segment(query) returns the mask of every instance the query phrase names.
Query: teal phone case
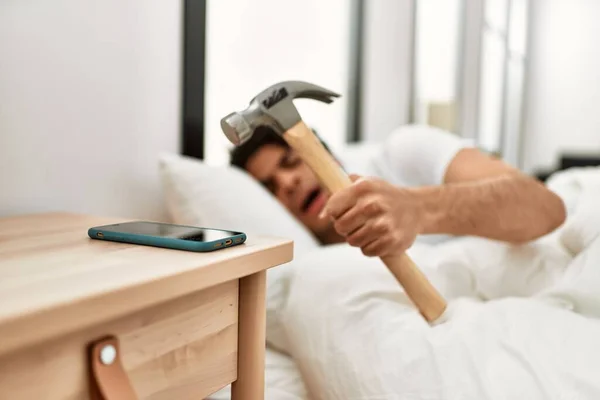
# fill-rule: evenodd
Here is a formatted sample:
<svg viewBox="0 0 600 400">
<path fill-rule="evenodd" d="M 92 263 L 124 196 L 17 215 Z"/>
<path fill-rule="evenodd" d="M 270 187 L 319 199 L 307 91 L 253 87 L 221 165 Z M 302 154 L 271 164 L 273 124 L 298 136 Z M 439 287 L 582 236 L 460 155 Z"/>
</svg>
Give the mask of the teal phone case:
<svg viewBox="0 0 600 400">
<path fill-rule="evenodd" d="M 242 233 L 224 238 L 208 242 L 200 242 L 175 238 L 170 238 L 139 234 L 134 234 L 122 232 L 115 232 L 104 230 L 107 228 L 116 226 L 114 225 L 106 225 L 89 228 L 88 235 L 92 239 L 134 244 L 188 251 L 199 252 L 208 252 L 243 244 L 247 239 L 246 234 Z M 208 229 L 220 231 L 227 231 L 222 229 L 206 228 L 182 225 L 177 225 L 192 228 Z M 160 223 L 152 222 L 155 225 Z M 161 224 L 165 226 L 171 224 Z M 147 222 L 145 221 L 135 221 L 138 222 Z"/>
</svg>

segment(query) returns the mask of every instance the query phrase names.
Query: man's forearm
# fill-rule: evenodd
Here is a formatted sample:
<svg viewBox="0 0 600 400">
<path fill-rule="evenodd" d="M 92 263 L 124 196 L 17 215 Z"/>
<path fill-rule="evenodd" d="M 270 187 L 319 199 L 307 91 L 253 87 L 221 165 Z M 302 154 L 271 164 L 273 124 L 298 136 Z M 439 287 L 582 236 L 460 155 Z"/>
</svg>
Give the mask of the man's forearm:
<svg viewBox="0 0 600 400">
<path fill-rule="evenodd" d="M 476 236 L 516 243 L 529 241 L 551 232 L 563 223 L 565 218 L 565 208 L 561 199 L 534 179 L 518 174 L 507 174 L 502 176 L 474 182 L 450 184 L 433 187 L 413 189 L 424 207 L 424 221 L 421 233 L 438 233 Z"/>
</svg>

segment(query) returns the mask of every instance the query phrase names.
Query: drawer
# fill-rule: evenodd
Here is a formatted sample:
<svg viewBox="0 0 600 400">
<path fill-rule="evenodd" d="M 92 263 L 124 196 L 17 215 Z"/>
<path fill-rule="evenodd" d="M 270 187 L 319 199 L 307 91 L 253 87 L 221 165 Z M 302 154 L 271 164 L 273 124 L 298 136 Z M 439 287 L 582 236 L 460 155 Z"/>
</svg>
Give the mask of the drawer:
<svg viewBox="0 0 600 400">
<path fill-rule="evenodd" d="M 31 348 L 8 354 L 0 358 L 0 399 L 4 399 L 3 394 L 10 393 L 10 400 L 53 399 L 88 399 L 88 383 L 86 349 L 89 342 L 107 335 L 114 335 L 119 339 L 123 364 L 128 373 L 131 383 L 140 399 L 158 400 L 163 399 L 201 399 L 237 379 L 238 294 L 239 282 L 234 280 L 164 303 L 139 311 L 135 313 Z"/>
</svg>

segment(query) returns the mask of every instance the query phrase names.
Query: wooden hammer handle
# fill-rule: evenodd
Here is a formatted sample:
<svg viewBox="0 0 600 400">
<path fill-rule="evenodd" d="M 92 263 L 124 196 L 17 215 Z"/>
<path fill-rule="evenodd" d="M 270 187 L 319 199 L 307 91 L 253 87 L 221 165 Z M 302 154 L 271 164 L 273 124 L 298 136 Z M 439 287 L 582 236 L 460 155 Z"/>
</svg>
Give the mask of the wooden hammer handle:
<svg viewBox="0 0 600 400">
<path fill-rule="evenodd" d="M 282 135 L 286 141 L 310 167 L 324 186 L 332 193 L 336 192 L 353 184 L 349 177 L 323 145 L 313 132 L 306 126 L 304 122 L 300 121 Z M 408 296 L 428 322 L 433 322 L 443 314 L 447 306 L 446 302 L 406 253 L 399 256 L 381 257 L 384 263 L 402 286 Z"/>
</svg>

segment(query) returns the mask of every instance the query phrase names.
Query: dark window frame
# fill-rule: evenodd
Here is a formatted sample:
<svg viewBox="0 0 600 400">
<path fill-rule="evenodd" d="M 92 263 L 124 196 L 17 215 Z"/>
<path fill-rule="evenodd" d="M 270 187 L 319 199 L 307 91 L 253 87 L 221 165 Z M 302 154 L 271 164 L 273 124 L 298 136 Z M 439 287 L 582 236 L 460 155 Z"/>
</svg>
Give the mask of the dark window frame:
<svg viewBox="0 0 600 400">
<path fill-rule="evenodd" d="M 206 35 L 206 0 L 183 0 L 183 32 L 182 71 L 181 142 L 181 154 L 200 159 L 204 159 L 205 109 L 204 99 L 205 95 Z"/>
</svg>

